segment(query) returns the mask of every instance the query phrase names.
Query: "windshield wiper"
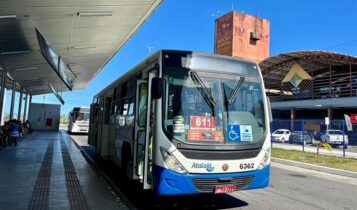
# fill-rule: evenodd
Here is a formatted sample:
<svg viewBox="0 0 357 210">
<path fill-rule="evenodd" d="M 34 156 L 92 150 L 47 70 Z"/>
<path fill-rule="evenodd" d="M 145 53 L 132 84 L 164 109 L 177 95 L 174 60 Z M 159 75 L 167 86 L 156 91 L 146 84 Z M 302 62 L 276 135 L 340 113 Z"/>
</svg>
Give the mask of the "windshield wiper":
<svg viewBox="0 0 357 210">
<path fill-rule="evenodd" d="M 245 78 L 242 76 L 241 76 L 237 83 L 237 84 L 234 89 L 230 92 L 229 96 L 227 96 L 227 93 L 226 86 L 222 81 L 222 86 L 224 97 L 224 106 L 226 113 L 226 118 L 224 118 L 224 124 L 227 125 L 228 123 L 228 119 L 230 119 L 229 114 L 230 113 L 229 110 L 228 106 L 233 102 L 237 95 L 243 82 Z"/>
<path fill-rule="evenodd" d="M 224 118 L 224 122 L 226 122 L 223 124 L 227 125 L 227 119 L 229 119 L 229 115 L 228 104 L 229 106 L 228 102 L 228 98 L 227 93 L 225 86 L 225 85 L 224 83 L 220 83 L 222 84 L 222 87 L 224 95 L 224 105 L 225 111 L 227 115 L 227 118 Z"/>
<path fill-rule="evenodd" d="M 246 78 L 242 76 L 238 81 L 236 86 L 235 87 L 231 92 L 227 98 L 226 93 L 225 85 L 224 87 L 223 85 L 224 91 L 224 95 L 225 93 L 226 100 L 229 106 L 233 102 L 237 95 L 239 91 L 241 86 L 245 79 Z"/>
<path fill-rule="evenodd" d="M 214 111 L 215 106 L 216 108 L 216 103 L 213 98 L 212 94 L 205 85 L 199 76 L 196 71 L 191 70 L 190 73 L 190 75 L 193 81 L 197 84 L 198 84 L 198 88 L 201 93 L 203 97 L 207 103 L 212 109 L 212 113 L 214 117 L 215 116 Z"/>
<path fill-rule="evenodd" d="M 227 91 L 224 83 L 222 83 L 222 87 L 224 95 L 224 104 L 226 108 L 227 111 L 228 109 L 228 104 L 229 104 L 228 100 Z"/>
</svg>

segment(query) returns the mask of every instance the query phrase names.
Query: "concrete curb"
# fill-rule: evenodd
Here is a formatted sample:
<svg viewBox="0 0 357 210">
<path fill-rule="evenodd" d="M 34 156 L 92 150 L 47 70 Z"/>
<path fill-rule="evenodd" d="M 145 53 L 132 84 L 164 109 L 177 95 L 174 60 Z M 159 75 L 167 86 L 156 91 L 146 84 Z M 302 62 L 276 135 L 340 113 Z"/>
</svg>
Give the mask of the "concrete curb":
<svg viewBox="0 0 357 210">
<path fill-rule="evenodd" d="M 277 158 L 273 158 L 272 156 L 271 160 L 274 162 L 288 165 L 293 166 L 304 168 L 306 169 L 318 171 L 333 174 L 343 176 L 354 178 L 357 178 L 357 172 L 354 172 L 340 169 L 336 169 L 322 166 L 311 164 L 305 163 L 289 160 Z"/>
</svg>

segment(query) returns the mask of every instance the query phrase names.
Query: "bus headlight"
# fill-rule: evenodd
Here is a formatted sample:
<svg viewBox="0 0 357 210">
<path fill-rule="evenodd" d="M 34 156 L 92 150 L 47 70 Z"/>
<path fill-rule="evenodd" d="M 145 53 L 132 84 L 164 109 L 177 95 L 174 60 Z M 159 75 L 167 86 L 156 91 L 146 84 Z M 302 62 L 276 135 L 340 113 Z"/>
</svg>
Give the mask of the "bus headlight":
<svg viewBox="0 0 357 210">
<path fill-rule="evenodd" d="M 162 148 L 160 148 L 162 156 L 167 166 L 170 170 L 180 174 L 187 173 L 186 169 L 182 166 L 176 158 L 169 152 Z"/>
<path fill-rule="evenodd" d="M 259 170 L 262 169 L 267 166 L 270 162 L 270 158 L 271 148 L 269 148 L 269 149 L 265 151 L 263 158 L 261 162 L 258 167 Z"/>
</svg>

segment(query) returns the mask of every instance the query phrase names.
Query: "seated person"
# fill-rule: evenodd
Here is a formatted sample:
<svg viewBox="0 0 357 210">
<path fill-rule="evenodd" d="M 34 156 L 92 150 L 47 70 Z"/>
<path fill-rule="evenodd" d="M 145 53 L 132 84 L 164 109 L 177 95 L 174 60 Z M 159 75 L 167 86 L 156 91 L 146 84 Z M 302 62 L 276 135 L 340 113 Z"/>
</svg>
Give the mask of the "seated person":
<svg viewBox="0 0 357 210">
<path fill-rule="evenodd" d="M 18 122 L 17 120 L 12 120 L 10 125 L 9 128 L 9 134 L 11 141 L 11 145 L 13 141 L 14 145 L 15 143 L 15 147 L 17 145 L 20 135 L 20 131 L 19 131 L 21 127 Z"/>
</svg>

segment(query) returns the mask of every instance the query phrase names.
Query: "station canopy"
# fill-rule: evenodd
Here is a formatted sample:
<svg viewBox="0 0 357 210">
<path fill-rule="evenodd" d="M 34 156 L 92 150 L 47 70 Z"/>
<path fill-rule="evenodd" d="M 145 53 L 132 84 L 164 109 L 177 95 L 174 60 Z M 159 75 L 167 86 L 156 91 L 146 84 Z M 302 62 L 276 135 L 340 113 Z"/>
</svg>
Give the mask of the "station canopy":
<svg viewBox="0 0 357 210">
<path fill-rule="evenodd" d="M 259 64 L 263 75 L 267 95 L 272 103 L 272 108 L 280 109 L 301 108 L 314 108 L 337 107 L 356 107 L 357 91 L 357 57 L 349 55 L 334 52 L 318 51 L 300 51 L 285 53 L 270 57 L 264 60 Z"/>
<path fill-rule="evenodd" d="M 107 63 L 123 46 L 160 4 L 163 0 L 62 0 L 58 1 L 52 0 L 0 0 L 0 70 L 8 72 L 6 87 L 11 88 L 15 79 L 17 90 L 35 95 L 50 93 L 52 87 L 57 91 L 65 91 L 84 88 Z"/>
<path fill-rule="evenodd" d="M 335 53 L 337 52 L 315 51 L 298 51 L 294 52 L 284 53 L 274 56 L 268 58 L 259 63 L 266 85 L 280 85 L 283 79 L 288 73 L 291 69 L 294 64 L 298 64 L 303 69 L 308 72 L 315 72 L 322 69 L 327 69 L 331 66 L 339 66 L 344 65 L 357 64 L 357 57 L 345 54 Z M 315 75 L 313 76 L 317 77 L 320 75 Z"/>
</svg>

